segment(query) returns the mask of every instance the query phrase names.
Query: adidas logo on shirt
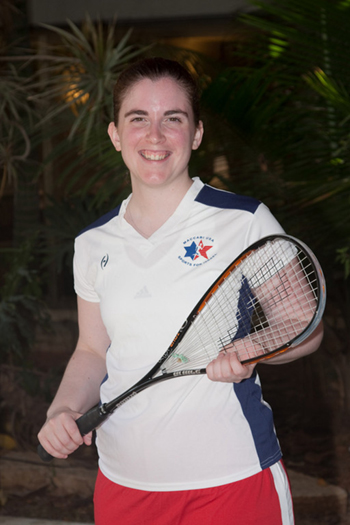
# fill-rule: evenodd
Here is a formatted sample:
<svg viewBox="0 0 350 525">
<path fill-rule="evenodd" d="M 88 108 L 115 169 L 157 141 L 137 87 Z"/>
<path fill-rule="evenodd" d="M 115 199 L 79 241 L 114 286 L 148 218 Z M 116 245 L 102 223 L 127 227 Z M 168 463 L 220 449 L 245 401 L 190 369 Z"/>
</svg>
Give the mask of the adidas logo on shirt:
<svg viewBox="0 0 350 525">
<path fill-rule="evenodd" d="M 134 298 L 135 299 L 141 299 L 148 298 L 152 297 L 152 296 L 148 290 L 146 286 L 145 286 L 140 290 L 138 291 Z"/>
</svg>

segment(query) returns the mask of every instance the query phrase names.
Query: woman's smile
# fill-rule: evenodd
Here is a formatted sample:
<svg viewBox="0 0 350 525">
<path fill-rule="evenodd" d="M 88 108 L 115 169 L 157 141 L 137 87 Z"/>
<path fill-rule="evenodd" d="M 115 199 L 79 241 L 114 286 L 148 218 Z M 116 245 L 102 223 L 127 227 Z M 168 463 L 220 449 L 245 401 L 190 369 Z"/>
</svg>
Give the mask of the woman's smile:
<svg viewBox="0 0 350 525">
<path fill-rule="evenodd" d="M 144 159 L 152 161 L 162 161 L 169 157 L 171 154 L 171 152 L 165 151 L 166 152 L 161 152 L 145 150 L 140 150 L 140 154 Z"/>
</svg>

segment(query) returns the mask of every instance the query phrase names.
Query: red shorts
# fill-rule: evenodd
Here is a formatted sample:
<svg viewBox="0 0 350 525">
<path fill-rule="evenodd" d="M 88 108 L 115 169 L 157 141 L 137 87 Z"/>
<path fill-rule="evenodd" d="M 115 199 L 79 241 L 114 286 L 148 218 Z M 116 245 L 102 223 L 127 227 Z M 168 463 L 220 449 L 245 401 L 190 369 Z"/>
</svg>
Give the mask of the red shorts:
<svg viewBox="0 0 350 525">
<path fill-rule="evenodd" d="M 99 471 L 96 483 L 94 499 L 95 509 L 95 525 L 234 525 L 292 525 L 294 522 L 291 495 L 287 476 L 281 462 L 249 478 L 223 486 L 197 490 L 166 492 L 150 492 L 132 489 L 118 485 L 110 481 Z"/>
</svg>

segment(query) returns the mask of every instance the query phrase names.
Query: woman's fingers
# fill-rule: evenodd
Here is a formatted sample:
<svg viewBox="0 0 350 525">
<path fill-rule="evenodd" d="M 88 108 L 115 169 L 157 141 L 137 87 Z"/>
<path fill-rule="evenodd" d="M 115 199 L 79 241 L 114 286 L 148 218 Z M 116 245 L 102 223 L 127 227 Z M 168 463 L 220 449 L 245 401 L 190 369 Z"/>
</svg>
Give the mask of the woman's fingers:
<svg viewBox="0 0 350 525">
<path fill-rule="evenodd" d="M 233 383 L 238 383 L 245 379 L 249 378 L 252 374 L 255 367 L 255 363 L 250 365 L 242 365 L 237 356 L 236 352 L 231 350 L 232 351 L 223 351 L 219 353 L 218 357 L 211 362 L 207 367 L 207 374 L 209 378 L 214 381 L 228 382 Z"/>
<path fill-rule="evenodd" d="M 76 450 L 82 444 L 90 445 L 92 440 L 92 432 L 83 438 L 80 433 L 75 421 L 81 414 L 68 410 L 54 415 L 48 419 L 38 434 L 38 438 L 42 446 L 48 453 L 57 458 L 63 459 Z"/>
</svg>

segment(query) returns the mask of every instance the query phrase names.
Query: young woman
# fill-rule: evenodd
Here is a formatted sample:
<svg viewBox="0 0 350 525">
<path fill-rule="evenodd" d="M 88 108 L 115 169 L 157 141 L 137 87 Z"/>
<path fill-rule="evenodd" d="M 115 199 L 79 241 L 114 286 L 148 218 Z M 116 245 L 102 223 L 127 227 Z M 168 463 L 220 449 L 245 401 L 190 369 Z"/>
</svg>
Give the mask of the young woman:
<svg viewBox="0 0 350 525">
<path fill-rule="evenodd" d="M 191 152 L 199 147 L 203 136 L 203 125 L 199 118 L 197 87 L 189 73 L 176 62 L 154 57 L 134 64 L 120 76 L 114 92 L 115 121 L 109 125 L 108 132 L 115 150 L 120 151 L 130 172 L 132 193 L 120 206 L 83 231 L 76 239 L 74 267 L 79 319 L 79 340 L 39 436 L 40 442 L 49 453 L 58 458 L 65 458 L 83 443 L 90 445 L 91 435 L 81 437 L 74 420 L 99 401 L 106 402 L 124 391 L 144 375 L 165 351 L 179 327 L 207 288 L 235 257 L 250 244 L 263 236 L 284 231 L 268 210 L 260 201 L 215 189 L 189 177 L 188 168 Z M 128 524 L 171 525 L 216 524 L 289 525 L 293 523 L 293 512 L 288 480 L 281 461 L 281 452 L 275 433 L 270 407 L 263 401 L 255 365 L 242 366 L 233 352 L 221 355 L 207 366 L 207 375 L 160 383 L 125 403 L 97 431 L 99 470 L 95 493 L 95 517 L 97 525 Z M 300 346 L 267 362 L 276 364 L 291 361 L 317 350 L 322 338 L 322 325 Z"/>
</svg>

